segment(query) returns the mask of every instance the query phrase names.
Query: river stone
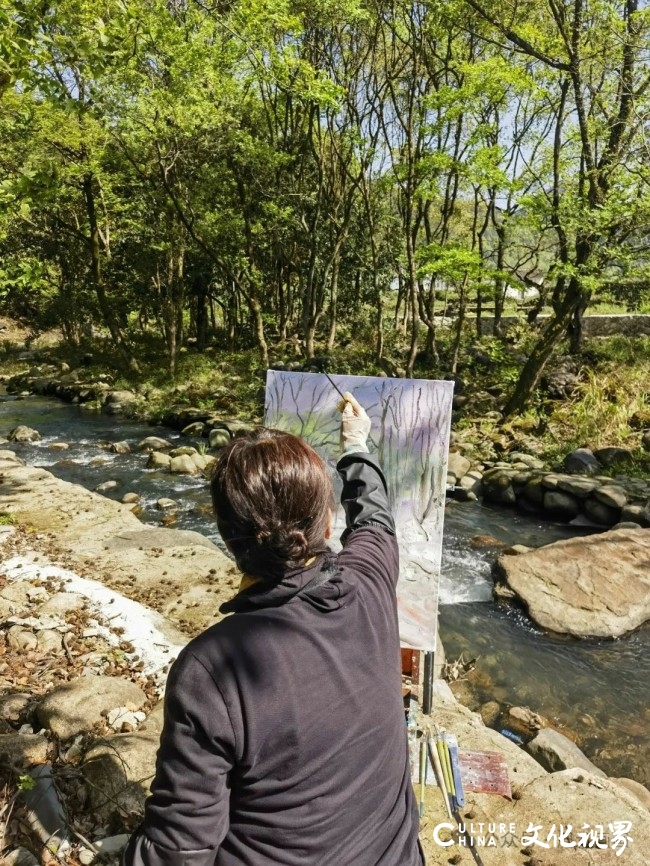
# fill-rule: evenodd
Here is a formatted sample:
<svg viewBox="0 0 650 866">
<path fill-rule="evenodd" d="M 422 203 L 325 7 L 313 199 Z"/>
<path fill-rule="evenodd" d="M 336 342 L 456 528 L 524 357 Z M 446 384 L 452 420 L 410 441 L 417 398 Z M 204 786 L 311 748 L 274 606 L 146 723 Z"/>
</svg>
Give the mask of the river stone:
<svg viewBox="0 0 650 866">
<path fill-rule="evenodd" d="M 542 460 L 535 456 L 520 452 L 510 452 L 509 457 L 513 463 L 521 463 L 530 469 L 541 470 L 545 468 L 545 464 Z"/>
<path fill-rule="evenodd" d="M 550 728 L 543 728 L 526 746 L 527 751 L 550 772 L 575 768 L 582 769 L 599 777 L 606 777 L 605 773 L 593 764 L 575 744 L 557 730 Z"/>
<path fill-rule="evenodd" d="M 146 468 L 161 469 L 170 469 L 171 459 L 169 456 L 158 451 L 152 451 L 149 456 L 146 466 Z"/>
<path fill-rule="evenodd" d="M 650 618 L 650 570 L 646 567 L 650 556 L 650 529 L 612 531 L 595 536 L 563 540 L 519 556 L 499 556 L 495 568 L 496 577 L 504 580 L 526 606 L 531 617 L 538 625 L 555 632 L 571 634 L 577 637 L 618 637 L 636 628 Z"/>
<path fill-rule="evenodd" d="M 205 456 L 198 453 L 195 453 L 190 456 L 196 467 L 199 471 L 203 471 L 207 468 L 208 462 Z"/>
<path fill-rule="evenodd" d="M 120 811 L 141 816 L 144 810 L 144 803 L 149 793 L 149 787 L 155 771 L 155 760 L 160 741 L 159 731 L 152 730 L 113 735 L 105 738 L 86 753 L 82 769 L 85 778 L 89 784 L 89 795 L 91 808 L 100 814 L 102 818 L 110 818 L 118 815 Z"/>
<path fill-rule="evenodd" d="M 42 440 L 39 432 L 24 425 L 18 425 L 9 433 L 7 438 L 10 442 L 25 443 L 29 443 Z"/>
<path fill-rule="evenodd" d="M 110 491 L 115 489 L 120 486 L 120 481 L 112 479 L 101 483 L 94 488 L 95 492 L 102 493 Z"/>
<path fill-rule="evenodd" d="M 131 451 L 129 443 L 125 441 L 111 443 L 108 447 L 108 451 L 118 454 L 127 454 Z"/>
<path fill-rule="evenodd" d="M 557 478 L 557 488 L 580 499 L 586 498 L 591 493 L 598 488 L 598 482 L 590 479 L 565 476 Z"/>
<path fill-rule="evenodd" d="M 91 675 L 80 677 L 49 692 L 36 708 L 36 715 L 39 723 L 62 739 L 67 739 L 78 733 L 90 731 L 108 711 L 117 706 L 125 706 L 135 711 L 145 703 L 146 697 L 144 693 L 135 683 L 119 677 L 97 676 Z"/>
<path fill-rule="evenodd" d="M 535 476 L 530 479 L 524 487 L 522 492 L 525 499 L 532 505 L 539 508 L 543 507 L 545 491 L 543 484 L 543 480 L 541 476 Z"/>
<path fill-rule="evenodd" d="M 512 484 L 512 475 L 517 474 L 509 470 L 499 468 L 495 468 L 485 473 L 483 477 L 484 497 L 488 501 L 504 504 L 514 504 L 516 501 L 516 496 Z"/>
<path fill-rule="evenodd" d="M 645 450 L 650 451 L 650 430 L 645 430 L 642 435 L 642 446 Z"/>
<path fill-rule="evenodd" d="M 26 768 L 36 764 L 43 764 L 47 762 L 50 745 L 49 740 L 41 734 L 27 734 L 11 733 L 9 734 L 0 734 L 0 762 L 9 764 L 21 768 Z"/>
<path fill-rule="evenodd" d="M 605 447 L 595 451 L 594 455 L 601 464 L 608 467 L 620 462 L 624 462 L 630 459 L 632 455 L 630 451 L 626 449 L 618 447 Z"/>
<path fill-rule="evenodd" d="M 586 448 L 579 448 L 566 455 L 563 462 L 564 469 L 571 474 L 598 475 L 602 467 L 600 463 L 596 458 L 591 450 Z"/>
<path fill-rule="evenodd" d="M 621 515 L 621 510 L 612 508 L 597 500 L 591 497 L 584 501 L 583 507 L 586 515 L 595 523 L 604 526 L 612 527 L 620 521 Z"/>
<path fill-rule="evenodd" d="M 182 429 L 181 434 L 185 436 L 192 437 L 199 437 L 203 436 L 206 426 L 203 422 L 199 421 L 191 423 Z"/>
<path fill-rule="evenodd" d="M 606 485 L 595 490 L 593 496 L 600 502 L 612 508 L 621 509 L 627 504 L 627 497 L 623 488 L 612 485 Z"/>
<path fill-rule="evenodd" d="M 106 398 L 105 403 L 108 405 L 112 405 L 117 404 L 122 405 L 136 402 L 137 398 L 136 394 L 129 390 L 115 390 L 109 392 Z"/>
<path fill-rule="evenodd" d="M 197 449 L 191 446 L 181 446 L 171 450 L 168 455 L 172 458 L 185 455 L 190 456 L 198 453 Z"/>
<path fill-rule="evenodd" d="M 162 438 L 154 436 L 150 436 L 142 440 L 138 444 L 138 450 L 147 450 L 156 452 L 160 450 L 168 449 L 172 447 L 170 442 Z"/>
<path fill-rule="evenodd" d="M 226 447 L 231 442 L 231 436 L 227 430 L 221 428 L 217 428 L 210 431 L 209 436 L 209 447 L 214 449 Z"/>
<path fill-rule="evenodd" d="M 58 451 L 64 451 L 69 449 L 69 444 L 64 442 L 57 442 L 55 443 L 51 443 L 48 447 L 49 450 Z"/>
<path fill-rule="evenodd" d="M 172 457 L 170 463 L 170 470 L 172 474 L 191 474 L 189 475 L 197 474 L 198 469 L 192 459 L 189 455 L 184 454 L 176 457 Z"/>
<path fill-rule="evenodd" d="M 163 510 L 178 507 L 178 502 L 170 498 L 159 498 L 156 503 L 156 507 L 161 510 Z"/>
<path fill-rule="evenodd" d="M 626 521 L 633 522 L 643 527 L 650 528 L 650 503 L 645 505 L 637 504 L 628 504 L 622 509 L 621 516 L 621 521 Z"/>
<path fill-rule="evenodd" d="M 559 490 L 554 491 L 549 490 L 545 492 L 543 501 L 544 509 L 552 514 L 567 520 L 570 520 L 577 516 L 579 509 L 578 501 L 568 493 L 563 492 Z"/>
<path fill-rule="evenodd" d="M 447 469 L 448 473 L 454 476 L 454 481 L 451 483 L 458 483 L 467 473 L 470 469 L 471 463 L 468 459 L 457 452 L 450 452 L 448 455 L 448 460 Z"/>
<path fill-rule="evenodd" d="M 136 503 L 140 501 L 140 495 L 134 492 L 129 492 L 124 494 L 121 500 L 122 504 L 131 504 Z"/>
</svg>

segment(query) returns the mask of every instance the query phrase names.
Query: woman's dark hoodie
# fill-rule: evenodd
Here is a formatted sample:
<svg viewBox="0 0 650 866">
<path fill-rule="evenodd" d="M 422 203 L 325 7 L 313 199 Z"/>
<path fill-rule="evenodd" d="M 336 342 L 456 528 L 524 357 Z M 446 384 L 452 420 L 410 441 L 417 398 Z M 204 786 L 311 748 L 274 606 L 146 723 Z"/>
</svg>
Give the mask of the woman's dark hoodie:
<svg viewBox="0 0 650 866">
<path fill-rule="evenodd" d="M 417 843 L 418 815 L 410 779 L 405 721 L 401 696 L 401 674 L 395 586 L 398 578 L 398 552 L 383 473 L 369 454 L 346 454 L 336 467 L 343 480 L 342 502 L 348 519 L 341 554 L 319 557 L 311 566 L 289 572 L 279 585 L 255 584 L 221 607 L 232 614 L 187 644 L 170 671 L 165 698 L 165 718 L 156 770 L 142 825 L 130 840 L 122 866 L 381 866 L 418 866 L 422 862 Z"/>
</svg>

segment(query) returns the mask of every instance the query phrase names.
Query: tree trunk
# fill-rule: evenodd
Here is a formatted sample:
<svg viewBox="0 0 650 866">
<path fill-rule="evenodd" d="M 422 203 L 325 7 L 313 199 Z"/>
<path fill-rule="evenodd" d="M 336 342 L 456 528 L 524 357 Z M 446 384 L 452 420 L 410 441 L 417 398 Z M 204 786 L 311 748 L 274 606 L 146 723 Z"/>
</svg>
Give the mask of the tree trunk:
<svg viewBox="0 0 650 866">
<path fill-rule="evenodd" d="M 108 329 L 115 344 L 122 354 L 130 370 L 135 373 L 139 372 L 139 366 L 125 340 L 112 310 L 106 294 L 101 267 L 101 257 L 100 236 L 96 213 L 94 189 L 94 177 L 90 173 L 84 176 L 83 187 L 90 232 L 89 243 L 91 259 L 91 276 L 104 322 Z"/>
</svg>

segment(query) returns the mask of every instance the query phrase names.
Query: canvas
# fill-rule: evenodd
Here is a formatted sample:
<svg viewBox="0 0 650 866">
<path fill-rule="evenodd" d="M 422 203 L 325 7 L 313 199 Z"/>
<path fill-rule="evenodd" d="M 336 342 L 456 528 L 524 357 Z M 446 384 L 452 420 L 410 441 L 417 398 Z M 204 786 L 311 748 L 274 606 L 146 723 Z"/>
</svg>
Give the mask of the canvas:
<svg viewBox="0 0 650 866">
<path fill-rule="evenodd" d="M 438 594 L 453 383 L 441 381 L 350 376 L 332 376 L 340 391 L 351 391 L 373 420 L 368 449 L 378 458 L 387 479 L 391 506 L 396 521 L 401 561 L 398 597 L 400 636 L 403 645 L 423 650 L 436 650 Z M 302 437 L 314 447 L 333 469 L 340 455 L 340 413 L 337 406 L 341 398 L 327 377 L 321 374 L 278 371 L 269 371 L 267 375 L 265 421 L 266 426 L 288 431 Z M 340 508 L 335 520 L 334 537 L 338 538 L 344 527 L 344 516 Z"/>
</svg>

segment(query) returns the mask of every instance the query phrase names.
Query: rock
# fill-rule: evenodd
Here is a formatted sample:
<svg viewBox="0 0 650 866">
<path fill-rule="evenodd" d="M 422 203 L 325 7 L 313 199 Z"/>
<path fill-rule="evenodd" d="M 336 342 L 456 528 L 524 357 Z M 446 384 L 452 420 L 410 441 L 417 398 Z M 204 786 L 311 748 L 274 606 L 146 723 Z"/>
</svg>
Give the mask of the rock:
<svg viewBox="0 0 650 866">
<path fill-rule="evenodd" d="M 84 596 L 79 593 L 60 591 L 40 606 L 38 613 L 41 616 L 45 615 L 53 617 L 64 617 L 68 612 L 80 610 L 85 606 L 86 600 Z"/>
<path fill-rule="evenodd" d="M 36 635 L 30 630 L 20 625 L 14 625 L 7 631 L 7 642 L 12 649 L 20 651 L 31 651 L 37 648 L 38 641 Z"/>
<path fill-rule="evenodd" d="M 471 463 L 468 459 L 457 452 L 450 452 L 448 458 L 447 471 L 454 476 L 455 481 L 451 483 L 458 483 L 467 473 L 470 469 Z"/>
<path fill-rule="evenodd" d="M 531 469 L 538 470 L 542 470 L 546 467 L 542 460 L 535 456 L 520 452 L 510 452 L 509 457 L 513 463 L 521 463 Z"/>
<path fill-rule="evenodd" d="M 534 549 L 522 544 L 516 544 L 505 548 L 502 552 L 503 555 L 514 556 L 521 555 L 527 553 L 532 549 Z"/>
<path fill-rule="evenodd" d="M 185 455 L 192 456 L 198 453 L 197 449 L 191 446 L 182 446 L 173 449 L 169 452 L 169 456 L 172 458 Z"/>
<path fill-rule="evenodd" d="M 135 730 L 146 718 L 145 712 L 137 711 L 133 711 L 126 707 L 115 707 L 106 714 L 107 724 L 116 731 L 122 731 L 126 725 L 128 730 Z"/>
<path fill-rule="evenodd" d="M 0 762 L 8 763 L 20 769 L 47 762 L 49 756 L 50 744 L 48 739 L 40 734 L 27 734 L 13 733 L 11 734 L 0 734 Z"/>
<path fill-rule="evenodd" d="M 177 507 L 178 503 L 174 500 L 169 498 L 161 498 L 157 500 L 156 505 L 157 508 L 163 510 Z"/>
<path fill-rule="evenodd" d="M 84 676 L 56 688 L 47 694 L 37 707 L 36 714 L 39 723 L 62 739 L 66 739 L 78 733 L 90 731 L 102 718 L 105 713 L 117 706 L 125 706 L 132 710 L 137 710 L 144 704 L 146 697 L 143 691 L 131 681 L 117 677 L 93 676 Z"/>
<path fill-rule="evenodd" d="M 64 451 L 69 449 L 69 444 L 64 442 L 57 442 L 55 443 L 51 443 L 48 447 L 49 450 L 58 451 Z"/>
<path fill-rule="evenodd" d="M 594 765 L 574 743 L 558 731 L 551 728 L 543 728 L 526 746 L 527 751 L 546 769 L 552 773 L 557 771 L 575 768 L 584 770 L 598 777 L 605 778 L 606 774 Z"/>
<path fill-rule="evenodd" d="M 627 504 L 627 497 L 624 489 L 613 485 L 606 485 L 596 489 L 593 494 L 594 498 L 605 505 L 615 509 L 621 509 Z"/>
<path fill-rule="evenodd" d="M 103 858 L 120 853 L 126 846 L 130 838 L 130 834 L 121 834 L 93 841 L 93 846 L 98 850 L 97 854 L 93 851 L 87 848 L 83 848 L 80 852 L 78 856 L 79 861 L 85 866 L 89 866 L 97 857 L 101 857 L 104 863 Z"/>
<path fill-rule="evenodd" d="M 646 409 L 635 412 L 629 420 L 629 425 L 632 429 L 639 430 L 647 430 L 650 426 L 650 410 L 644 410 Z"/>
<path fill-rule="evenodd" d="M 629 460 L 632 455 L 630 451 L 626 449 L 617 447 L 605 447 L 595 451 L 594 455 L 599 462 L 605 467 L 609 467 L 621 462 L 625 462 Z"/>
<path fill-rule="evenodd" d="M 483 534 L 481 535 L 476 535 L 471 538 L 469 542 L 469 546 L 474 549 L 481 550 L 481 549 L 502 548 L 507 547 L 507 542 L 506 542 L 488 534 Z"/>
<path fill-rule="evenodd" d="M 650 430 L 645 430 L 642 435 L 642 446 L 646 451 L 650 451 Z"/>
<path fill-rule="evenodd" d="M 37 648 L 40 653 L 52 653 L 56 654 L 62 650 L 62 642 L 63 636 L 61 632 L 50 629 L 45 629 L 38 632 L 37 637 Z"/>
<path fill-rule="evenodd" d="M 10 693 L 5 695 L 0 695 L 0 719 L 12 721 L 18 721 L 21 715 L 23 715 L 29 706 L 32 700 L 32 696 L 27 693 Z"/>
<path fill-rule="evenodd" d="M 108 392 L 102 409 L 105 413 L 114 415 L 126 412 L 131 409 L 138 399 L 134 392 L 126 390 L 117 390 Z"/>
<path fill-rule="evenodd" d="M 193 475 L 198 473 L 198 469 L 192 458 L 188 455 L 179 455 L 181 456 L 171 458 L 170 465 L 170 470 L 172 474 L 188 474 Z"/>
<path fill-rule="evenodd" d="M 645 505 L 637 504 L 628 504 L 622 509 L 621 516 L 621 521 L 633 522 L 642 527 L 650 528 L 650 503 Z"/>
<path fill-rule="evenodd" d="M 480 706 L 479 712 L 484 724 L 489 727 L 495 726 L 501 714 L 501 705 L 496 701 L 489 701 Z"/>
<path fill-rule="evenodd" d="M 565 476 L 557 476 L 556 488 L 580 499 L 584 499 L 598 488 L 598 482 L 590 479 Z"/>
<path fill-rule="evenodd" d="M 134 492 L 129 492 L 124 494 L 121 500 L 122 504 L 131 504 L 140 502 L 140 495 Z"/>
<path fill-rule="evenodd" d="M 7 437 L 10 442 L 25 443 L 29 443 L 42 440 L 39 432 L 24 425 L 19 425 L 11 430 Z"/>
<path fill-rule="evenodd" d="M 595 475 L 599 473 L 602 467 L 599 461 L 597 460 L 592 451 L 586 448 L 579 448 L 566 455 L 563 462 L 564 469 L 569 473 L 576 474 L 591 475 Z"/>
<path fill-rule="evenodd" d="M 196 453 L 190 456 L 196 467 L 199 471 L 203 471 L 207 468 L 208 462 L 205 456 L 198 453 Z"/>
<path fill-rule="evenodd" d="M 209 436 L 209 447 L 213 449 L 217 449 L 225 447 L 230 443 L 231 439 L 230 433 L 226 430 L 217 428 L 210 431 Z"/>
<path fill-rule="evenodd" d="M 94 488 L 95 492 L 102 493 L 108 492 L 117 488 L 120 486 L 120 482 L 113 479 L 101 483 Z"/>
<path fill-rule="evenodd" d="M 516 496 L 512 484 L 512 478 L 515 473 L 510 470 L 502 469 L 497 467 L 486 472 L 483 476 L 484 497 L 487 501 L 494 502 L 498 504 L 515 504 L 516 500 Z"/>
<path fill-rule="evenodd" d="M 541 476 L 533 476 L 525 485 L 522 492 L 526 501 L 537 508 L 542 508 L 544 503 L 545 489 L 543 485 Z"/>
<path fill-rule="evenodd" d="M 577 516 L 579 509 L 578 501 L 571 494 L 563 492 L 559 490 L 554 491 L 549 490 L 545 492 L 543 501 L 544 509 L 550 513 L 563 519 L 570 520 Z"/>
<path fill-rule="evenodd" d="M 505 727 L 515 733 L 526 739 L 536 735 L 536 732 L 548 725 L 547 720 L 533 711 L 528 707 L 515 706 L 509 708 L 502 720 Z"/>
<path fill-rule="evenodd" d="M 631 792 L 648 811 L 650 811 L 650 791 L 642 784 L 634 780 L 622 777 L 620 778 L 610 778 L 610 781 L 622 787 Z"/>
<path fill-rule="evenodd" d="M 181 434 L 185 436 L 192 437 L 202 437 L 206 428 L 204 422 L 199 421 L 191 423 L 182 429 Z"/>
<path fill-rule="evenodd" d="M 169 456 L 158 451 L 152 451 L 149 456 L 146 466 L 149 469 L 170 469 L 171 459 Z"/>
<path fill-rule="evenodd" d="M 140 441 L 137 446 L 138 450 L 157 451 L 171 448 L 172 445 L 169 441 L 159 437 L 151 436 Z"/>
<path fill-rule="evenodd" d="M 611 527 L 618 523 L 621 517 L 621 511 L 610 507 L 591 497 L 585 501 L 583 506 L 585 514 L 595 523 L 599 525 Z"/>
<path fill-rule="evenodd" d="M 18 847 L 10 851 L 2 856 L 2 862 L 3 866 L 39 866 L 39 861 L 30 851 L 22 847 Z"/>
<path fill-rule="evenodd" d="M 144 803 L 149 793 L 149 785 L 155 770 L 155 760 L 160 740 L 159 731 L 140 731 L 135 733 L 119 734 L 107 737 L 88 751 L 85 757 L 82 769 L 83 773 L 89 784 L 89 795 L 91 807 L 103 817 L 113 817 L 121 811 L 128 814 L 143 815 Z"/>
<path fill-rule="evenodd" d="M 130 453 L 131 449 L 129 443 L 126 441 L 121 441 L 119 442 L 114 442 L 109 445 L 107 450 L 113 453 L 120 454 L 126 454 Z"/>
<path fill-rule="evenodd" d="M 574 538 L 557 542 L 519 556 L 499 556 L 495 568 L 497 579 L 503 579 L 525 605 L 532 619 L 543 628 L 580 637 L 618 637 L 636 628 L 650 618 L 650 570 L 646 567 L 650 556 L 650 530 L 643 529 L 609 532 L 593 537 Z"/>
</svg>

